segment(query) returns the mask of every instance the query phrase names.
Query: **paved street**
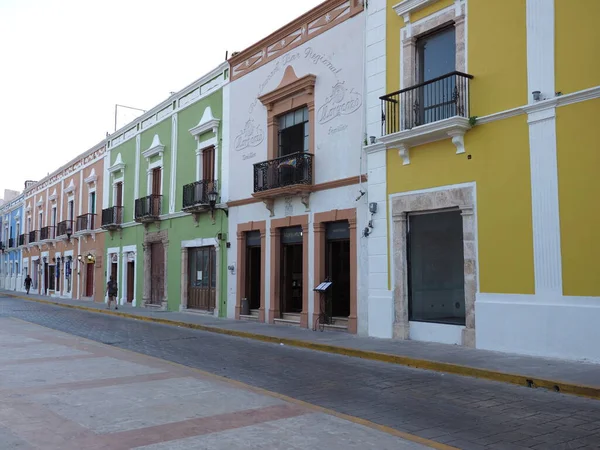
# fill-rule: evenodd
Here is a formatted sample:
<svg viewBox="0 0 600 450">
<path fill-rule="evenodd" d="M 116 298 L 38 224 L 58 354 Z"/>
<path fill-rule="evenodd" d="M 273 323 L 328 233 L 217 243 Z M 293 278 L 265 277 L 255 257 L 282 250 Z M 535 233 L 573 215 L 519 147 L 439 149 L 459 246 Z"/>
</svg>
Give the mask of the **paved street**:
<svg viewBox="0 0 600 450">
<path fill-rule="evenodd" d="M 229 448 L 357 448 L 424 448 L 415 443 L 271 396 L 228 385 L 204 375 L 121 350 L 125 349 L 195 368 L 457 448 L 521 449 L 600 448 L 600 401 L 515 386 L 271 344 L 204 332 L 120 318 L 0 297 L 0 448 L 196 448 L 210 449 Z M 38 432 L 40 424 L 59 430 L 54 438 L 43 440 Z M 108 345 L 96 345 L 31 325 L 35 324 Z M 167 435 L 171 441 L 160 443 Z"/>
</svg>

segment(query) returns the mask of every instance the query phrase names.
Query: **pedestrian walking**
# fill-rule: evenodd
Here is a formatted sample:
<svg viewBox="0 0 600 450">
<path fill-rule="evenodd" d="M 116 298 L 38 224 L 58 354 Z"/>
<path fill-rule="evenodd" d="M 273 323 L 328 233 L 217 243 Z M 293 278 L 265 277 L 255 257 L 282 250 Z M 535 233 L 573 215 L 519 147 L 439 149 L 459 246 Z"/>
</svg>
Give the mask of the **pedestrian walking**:
<svg viewBox="0 0 600 450">
<path fill-rule="evenodd" d="M 116 281 L 112 275 L 111 274 L 109 282 L 107 284 L 108 306 L 106 308 L 110 310 L 111 304 L 114 300 L 115 304 L 115 310 L 118 310 L 117 295 L 118 297 L 118 286 Z"/>
<path fill-rule="evenodd" d="M 24 284 L 26 289 L 26 293 L 29 294 L 32 283 L 32 279 L 29 274 L 25 277 Z"/>
</svg>

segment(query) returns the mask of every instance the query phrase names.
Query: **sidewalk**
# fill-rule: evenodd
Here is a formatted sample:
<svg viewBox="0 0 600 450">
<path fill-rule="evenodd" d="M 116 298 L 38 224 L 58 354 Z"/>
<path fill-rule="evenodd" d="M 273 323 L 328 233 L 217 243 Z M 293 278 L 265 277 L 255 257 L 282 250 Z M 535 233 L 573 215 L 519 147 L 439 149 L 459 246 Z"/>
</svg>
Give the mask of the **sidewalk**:
<svg viewBox="0 0 600 450">
<path fill-rule="evenodd" d="M 427 342 L 387 340 L 357 336 L 340 332 L 319 332 L 288 326 L 271 325 L 255 322 L 216 318 L 212 316 L 183 312 L 164 312 L 126 306 L 120 306 L 118 311 L 107 311 L 105 304 L 76 300 L 71 300 L 0 290 L 0 296 L 7 296 L 54 305 L 183 327 L 315 350 L 413 367 L 417 368 L 480 378 L 525 386 L 543 388 L 564 393 L 600 399 L 600 364 L 509 354 Z"/>
</svg>

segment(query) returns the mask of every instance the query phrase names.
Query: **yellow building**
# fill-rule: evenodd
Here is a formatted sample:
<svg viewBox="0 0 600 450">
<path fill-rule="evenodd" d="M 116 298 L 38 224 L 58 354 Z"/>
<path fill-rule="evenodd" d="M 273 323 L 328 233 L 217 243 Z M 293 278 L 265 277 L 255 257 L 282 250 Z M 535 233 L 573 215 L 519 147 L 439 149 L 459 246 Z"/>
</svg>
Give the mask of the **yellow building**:
<svg viewBox="0 0 600 450">
<path fill-rule="evenodd" d="M 600 176 L 600 145 L 594 135 L 600 113 L 600 27 L 593 23 L 600 14 L 599 0 L 369 0 L 366 41 L 367 109 L 369 203 L 378 203 L 369 240 L 369 288 L 368 309 L 369 335 L 431 341 L 518 353 L 600 361 Z"/>
</svg>

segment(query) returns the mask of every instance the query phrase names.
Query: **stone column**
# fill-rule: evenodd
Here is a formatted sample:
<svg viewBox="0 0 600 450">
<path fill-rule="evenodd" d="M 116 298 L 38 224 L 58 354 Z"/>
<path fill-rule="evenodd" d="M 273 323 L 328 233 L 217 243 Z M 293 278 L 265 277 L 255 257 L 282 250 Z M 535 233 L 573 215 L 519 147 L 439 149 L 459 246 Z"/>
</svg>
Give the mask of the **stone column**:
<svg viewBox="0 0 600 450">
<path fill-rule="evenodd" d="M 221 263 L 221 257 L 220 246 L 217 240 L 217 244 L 215 246 L 215 260 L 216 268 L 215 272 L 216 274 L 215 303 L 214 316 L 217 317 L 219 316 L 220 303 L 221 287 L 222 278 Z"/>
<path fill-rule="evenodd" d="M 235 319 L 240 319 L 241 307 L 241 300 L 245 295 L 245 289 L 246 285 L 245 281 L 246 277 L 246 249 L 245 232 L 237 232 L 237 272 L 236 276 L 237 282 L 235 311 Z"/>
<path fill-rule="evenodd" d="M 151 299 L 151 243 L 143 243 L 143 250 L 144 254 L 143 259 L 143 271 L 144 275 L 143 282 L 143 295 L 142 299 L 143 301 L 142 305 L 145 306 L 150 303 Z"/>
<path fill-rule="evenodd" d="M 267 251 L 266 248 L 266 228 L 263 227 L 260 231 L 261 243 L 261 275 L 260 286 L 261 292 L 259 314 L 259 322 L 265 322 L 266 296 L 265 282 L 266 276 L 265 270 L 266 268 Z"/>
<path fill-rule="evenodd" d="M 302 225 L 303 241 L 303 258 L 302 301 L 302 311 L 300 317 L 300 327 L 304 328 L 308 328 L 308 313 L 309 273 L 309 269 L 310 265 L 309 260 L 309 229 L 308 225 Z M 279 281 L 279 276 L 277 278 Z"/>
<path fill-rule="evenodd" d="M 463 237 L 464 259 L 464 282 L 465 304 L 465 327 L 462 332 L 462 345 L 475 348 L 475 303 L 477 287 L 476 260 L 476 250 L 474 218 L 473 207 L 469 205 L 467 206 L 461 206 L 461 213 L 463 220 Z"/>
<path fill-rule="evenodd" d="M 393 228 L 394 236 L 392 248 L 393 250 L 393 265 L 392 269 L 396 275 L 394 289 L 394 320 L 393 337 L 397 339 L 409 339 L 408 300 L 408 292 L 407 251 L 407 217 L 405 211 L 393 213 Z"/>
<path fill-rule="evenodd" d="M 358 245 L 356 216 L 354 216 L 348 220 L 349 224 L 350 242 L 350 312 L 348 318 L 348 332 L 356 334 L 357 330 L 357 298 L 358 282 L 357 278 L 358 264 Z"/>
<path fill-rule="evenodd" d="M 169 242 L 167 238 L 162 241 L 164 252 L 164 276 L 163 289 L 162 308 L 167 311 L 168 305 L 168 246 Z"/>
<path fill-rule="evenodd" d="M 325 275 L 325 223 L 321 222 L 313 222 L 314 240 L 314 284 L 315 286 L 324 281 Z M 314 302 L 312 324 L 314 328 L 321 309 L 321 300 L 322 294 L 315 292 L 314 295 Z"/>
<path fill-rule="evenodd" d="M 188 302 L 189 271 L 189 267 L 188 265 L 189 261 L 188 254 L 188 247 L 181 247 L 181 265 L 182 269 L 180 285 L 181 289 L 180 311 L 188 308 L 187 302 Z"/>
<path fill-rule="evenodd" d="M 127 291 L 128 287 L 127 270 L 128 256 L 129 252 L 122 252 L 122 263 L 121 272 L 122 280 L 120 288 L 121 294 L 120 304 L 123 305 L 127 303 Z"/>
<path fill-rule="evenodd" d="M 280 256 L 281 248 L 281 236 L 279 228 L 271 228 L 270 232 L 271 246 L 271 250 L 270 255 L 271 259 L 269 279 L 270 279 L 270 301 L 268 323 L 274 323 L 274 319 L 280 317 L 280 264 L 278 260 Z"/>
</svg>

